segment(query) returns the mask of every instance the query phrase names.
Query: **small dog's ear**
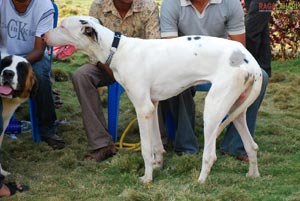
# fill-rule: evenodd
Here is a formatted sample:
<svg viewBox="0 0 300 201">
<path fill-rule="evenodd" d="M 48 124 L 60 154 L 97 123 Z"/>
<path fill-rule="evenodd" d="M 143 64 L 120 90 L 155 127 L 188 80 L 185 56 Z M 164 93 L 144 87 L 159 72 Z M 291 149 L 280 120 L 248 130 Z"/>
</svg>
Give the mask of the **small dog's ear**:
<svg viewBox="0 0 300 201">
<path fill-rule="evenodd" d="M 89 26 L 85 26 L 87 27 L 84 27 L 84 32 L 82 33 L 88 36 L 95 41 L 98 42 L 98 35 L 94 28 Z"/>
<path fill-rule="evenodd" d="M 36 76 L 34 75 L 32 86 L 30 92 L 30 99 L 34 99 L 36 97 L 38 89 L 38 82 Z"/>
</svg>

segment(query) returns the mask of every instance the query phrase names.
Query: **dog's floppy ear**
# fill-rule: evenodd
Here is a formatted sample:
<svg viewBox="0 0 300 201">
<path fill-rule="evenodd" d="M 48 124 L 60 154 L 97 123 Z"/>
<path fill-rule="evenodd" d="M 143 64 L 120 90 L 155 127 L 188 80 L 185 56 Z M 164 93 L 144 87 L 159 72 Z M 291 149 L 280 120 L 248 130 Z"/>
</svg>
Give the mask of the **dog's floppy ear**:
<svg viewBox="0 0 300 201">
<path fill-rule="evenodd" d="M 18 63 L 16 68 L 18 73 L 18 89 L 16 94 L 15 95 L 21 98 L 28 98 L 28 97 L 32 98 L 36 95 L 38 87 L 37 83 L 37 79 L 34 73 L 31 64 L 28 62 L 24 62 L 24 61 Z"/>
<path fill-rule="evenodd" d="M 84 25 L 83 28 L 83 34 L 88 36 L 89 37 L 93 40 L 97 42 L 98 42 L 98 35 L 94 28 L 90 25 L 89 25 L 88 21 L 84 20 L 79 20 L 82 25 Z"/>
</svg>

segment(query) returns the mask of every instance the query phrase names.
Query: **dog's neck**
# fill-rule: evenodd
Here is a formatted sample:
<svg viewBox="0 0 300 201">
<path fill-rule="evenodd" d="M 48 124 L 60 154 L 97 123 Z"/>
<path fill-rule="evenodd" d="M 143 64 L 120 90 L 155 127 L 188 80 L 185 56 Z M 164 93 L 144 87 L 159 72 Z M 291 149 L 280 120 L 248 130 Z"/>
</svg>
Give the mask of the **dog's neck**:
<svg viewBox="0 0 300 201">
<path fill-rule="evenodd" d="M 99 41 L 98 42 L 100 46 L 101 50 L 95 50 L 94 53 L 95 57 L 102 63 L 105 64 L 110 56 L 111 54 L 111 50 L 113 42 L 115 37 L 115 33 L 105 27 L 101 25 L 100 25 L 99 29 L 97 29 Z M 103 54 L 99 54 L 100 51 Z M 112 57 L 111 59 L 113 59 Z"/>
<path fill-rule="evenodd" d="M 117 50 L 117 48 L 118 48 L 121 37 L 121 33 L 119 32 L 115 32 L 114 35 L 114 37 L 111 48 L 110 49 L 110 53 L 105 63 L 105 65 L 109 66 L 114 55 Z"/>
</svg>

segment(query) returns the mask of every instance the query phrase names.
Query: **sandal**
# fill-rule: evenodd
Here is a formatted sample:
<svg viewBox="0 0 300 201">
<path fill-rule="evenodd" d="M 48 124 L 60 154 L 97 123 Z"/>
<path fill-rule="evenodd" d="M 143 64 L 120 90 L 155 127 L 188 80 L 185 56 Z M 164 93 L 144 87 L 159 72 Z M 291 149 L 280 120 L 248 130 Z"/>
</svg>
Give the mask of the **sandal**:
<svg viewBox="0 0 300 201">
<path fill-rule="evenodd" d="M 11 182 L 7 183 L 3 183 L 2 187 L 2 189 L 4 185 L 5 186 L 7 187 L 9 191 L 9 195 L 7 195 L 7 196 L 11 196 L 15 194 L 17 192 L 24 192 L 29 190 L 29 187 L 27 185 L 17 184 L 14 182 Z M 1 197 L 6 197 L 6 194 L 5 196 L 0 196 Z"/>
<path fill-rule="evenodd" d="M 90 153 L 85 155 L 84 158 L 85 161 L 94 161 L 99 162 L 103 161 L 116 154 L 116 150 L 114 146 L 115 145 L 109 145 L 109 146 L 98 149 Z"/>
</svg>

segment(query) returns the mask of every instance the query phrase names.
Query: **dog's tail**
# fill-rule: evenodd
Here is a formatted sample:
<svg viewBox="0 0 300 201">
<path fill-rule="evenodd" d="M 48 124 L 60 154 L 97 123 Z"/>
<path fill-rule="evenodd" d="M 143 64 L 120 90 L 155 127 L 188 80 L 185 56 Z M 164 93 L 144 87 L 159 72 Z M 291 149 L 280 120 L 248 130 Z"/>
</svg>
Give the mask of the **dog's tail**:
<svg viewBox="0 0 300 201">
<path fill-rule="evenodd" d="M 260 72 L 253 73 L 249 74 L 249 77 L 245 84 L 245 90 L 243 94 L 244 97 L 239 97 L 231 108 L 226 119 L 221 123 L 218 130 L 218 134 L 220 135 L 221 131 L 240 114 L 248 108 L 257 98 L 259 96 L 262 84 L 262 73 L 260 68 L 259 70 Z"/>
</svg>

